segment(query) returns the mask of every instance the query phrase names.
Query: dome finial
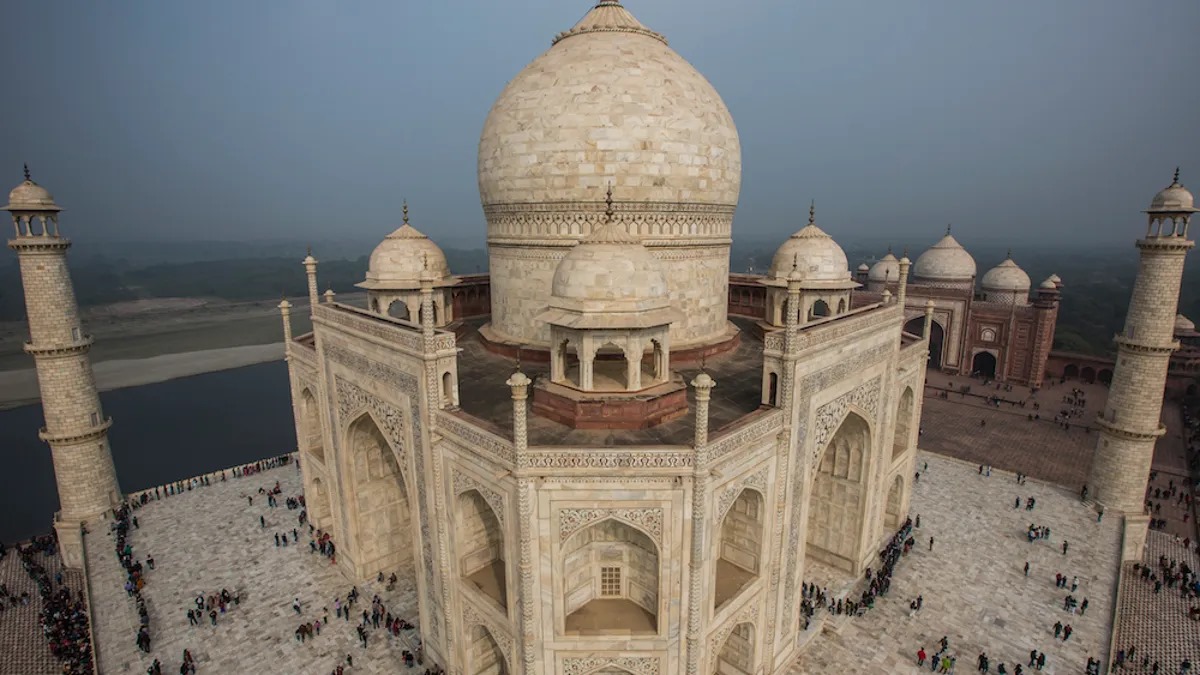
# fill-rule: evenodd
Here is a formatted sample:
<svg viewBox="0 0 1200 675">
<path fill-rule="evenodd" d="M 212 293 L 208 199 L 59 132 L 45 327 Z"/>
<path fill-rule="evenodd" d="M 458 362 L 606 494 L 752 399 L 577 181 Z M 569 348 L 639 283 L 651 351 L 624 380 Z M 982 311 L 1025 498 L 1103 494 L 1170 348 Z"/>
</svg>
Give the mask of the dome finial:
<svg viewBox="0 0 1200 675">
<path fill-rule="evenodd" d="M 407 201 L 405 198 L 402 203 L 403 224 L 408 226 L 409 221 Z"/>
<path fill-rule="evenodd" d="M 32 182 L 31 179 L 31 175 L 30 170 L 26 162 L 23 166 L 24 176 L 24 180 Z M 1178 168 L 1176 171 L 1176 176 L 1178 176 Z"/>
<path fill-rule="evenodd" d="M 809 225 L 815 225 L 815 199 L 810 201 L 809 221 L 808 222 Z"/>
<path fill-rule="evenodd" d="M 1180 171 L 1180 167 L 1177 166 L 1174 173 L 1173 184 L 1178 185 L 1179 183 Z M 27 179 L 28 177 L 28 171 L 27 173 Z"/>
<path fill-rule="evenodd" d="M 946 230 L 946 234 L 948 237 L 951 233 L 951 224 L 947 224 Z"/>
<path fill-rule="evenodd" d="M 607 188 L 605 201 L 606 207 L 605 214 L 607 222 L 611 223 L 614 215 L 612 193 L 613 195 L 612 183 L 610 180 Z"/>
<path fill-rule="evenodd" d="M 887 253 L 890 254 L 893 252 L 892 245 L 890 242 L 887 247 Z"/>
<path fill-rule="evenodd" d="M 902 250 L 902 258 L 907 258 L 907 246 L 904 246 Z"/>
<path fill-rule="evenodd" d="M 1012 259 L 1011 248 L 1008 248 L 1006 252 L 1006 259 L 1010 260 Z"/>
<path fill-rule="evenodd" d="M 306 255 L 311 258 L 312 250 L 311 245 L 306 246 Z"/>
</svg>

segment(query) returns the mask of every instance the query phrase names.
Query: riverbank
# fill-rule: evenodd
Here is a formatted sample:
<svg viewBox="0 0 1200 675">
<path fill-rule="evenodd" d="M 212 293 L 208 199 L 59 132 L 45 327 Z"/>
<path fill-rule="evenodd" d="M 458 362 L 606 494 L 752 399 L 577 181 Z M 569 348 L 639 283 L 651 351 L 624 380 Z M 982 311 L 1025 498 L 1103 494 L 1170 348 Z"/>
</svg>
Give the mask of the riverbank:
<svg viewBox="0 0 1200 675">
<path fill-rule="evenodd" d="M 282 359 L 285 351 L 280 341 L 272 344 L 251 345 L 169 354 L 137 359 L 118 359 L 100 362 L 94 365 L 97 387 L 101 392 L 161 382 L 183 377 L 232 369 Z M 0 372 L 0 411 L 37 402 L 40 398 L 35 369 Z"/>
<path fill-rule="evenodd" d="M 239 302 L 199 298 L 157 298 L 85 309 L 82 316 L 85 329 L 95 340 L 90 353 L 100 391 L 108 391 L 273 361 L 283 357 L 282 328 L 277 299 Z M 38 402 L 39 394 L 32 358 L 22 351 L 28 332 L 25 322 L 0 322 L 0 411 Z M 297 336 L 312 330 L 307 298 L 292 298 L 292 327 Z M 338 295 L 338 301 L 365 305 L 363 292 Z"/>
</svg>

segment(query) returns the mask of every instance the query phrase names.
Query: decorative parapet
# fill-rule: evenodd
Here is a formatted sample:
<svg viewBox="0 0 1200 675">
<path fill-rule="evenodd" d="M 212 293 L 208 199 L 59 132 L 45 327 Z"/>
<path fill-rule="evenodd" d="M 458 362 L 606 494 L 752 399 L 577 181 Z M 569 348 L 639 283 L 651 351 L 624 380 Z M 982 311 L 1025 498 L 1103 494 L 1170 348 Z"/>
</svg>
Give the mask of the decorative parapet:
<svg viewBox="0 0 1200 675">
<path fill-rule="evenodd" d="M 872 305 L 854 310 L 846 314 L 827 319 L 815 325 L 802 326 L 797 336 L 797 351 L 837 342 L 854 333 L 873 328 L 892 322 L 899 322 L 904 309 L 897 304 L 884 306 Z"/>
<path fill-rule="evenodd" d="M 424 353 L 424 340 L 420 326 L 340 303 L 326 303 L 314 307 L 314 319 L 373 337 L 392 345 L 398 345 L 414 353 Z M 438 352 L 452 351 L 456 349 L 454 333 L 440 330 L 435 333 L 434 347 Z"/>
<path fill-rule="evenodd" d="M 784 411 L 772 409 L 759 412 L 763 416 L 756 420 L 733 428 L 709 440 L 708 451 L 708 462 L 713 462 L 738 449 L 754 443 L 767 436 L 772 436 L 782 429 L 785 420 Z"/>
<path fill-rule="evenodd" d="M 438 411 L 438 428 L 440 433 L 461 445 L 478 451 L 507 468 L 512 468 L 516 463 L 516 454 L 511 441 L 483 428 L 473 425 L 452 412 Z"/>
</svg>

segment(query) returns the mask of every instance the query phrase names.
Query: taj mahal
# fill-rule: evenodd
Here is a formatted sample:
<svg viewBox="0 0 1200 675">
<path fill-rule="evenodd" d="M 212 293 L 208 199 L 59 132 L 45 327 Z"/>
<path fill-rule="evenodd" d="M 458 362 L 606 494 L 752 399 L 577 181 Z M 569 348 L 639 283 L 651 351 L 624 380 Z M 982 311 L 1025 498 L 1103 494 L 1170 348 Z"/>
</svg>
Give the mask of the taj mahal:
<svg viewBox="0 0 1200 675">
<path fill-rule="evenodd" d="M 765 275 L 730 274 L 730 246 L 741 183 L 741 153 L 734 119 L 708 81 L 616 0 L 602 0 L 509 82 L 486 117 L 478 149 L 478 188 L 487 226 L 488 274 L 453 274 L 439 245 L 420 231 L 419 200 L 370 255 L 362 307 L 320 290 L 319 262 L 312 251 L 304 261 L 313 331 L 295 336 L 290 302 L 280 304 L 308 518 L 338 543 L 337 565 L 348 581 L 404 569 L 415 578 L 425 653 L 454 674 L 784 674 L 812 638 L 801 615 L 801 584 L 813 578 L 834 586 L 860 579 L 908 517 L 927 367 L 1040 386 L 1053 334 L 1062 280 L 1052 276 L 1036 287 L 1011 258 L 984 275 L 977 293 L 975 263 L 949 233 L 915 262 L 892 254 L 854 270 L 812 205 L 777 251 Z M 64 509 L 55 523 L 69 560 L 81 557 L 70 532 L 121 500 L 86 354 L 91 339 L 55 312 L 75 305 L 66 274 L 58 237 L 57 205 L 29 178 L 10 197 L 30 309 L 31 343 L 48 404 L 43 438 L 53 447 Z M 1092 482 L 1095 498 L 1121 512 L 1137 513 L 1148 461 L 1158 429 L 1154 425 L 1171 339 L 1192 199 L 1177 181 L 1157 198 L 1142 255 L 1168 262 L 1142 269 L 1120 363 L 1139 363 L 1137 379 L 1118 365 L 1113 395 L 1127 403 L 1106 413 Z M 1146 523 L 1132 514 L 1126 557 L 1139 557 Z M 50 407 L 56 387 L 92 391 Z"/>
</svg>

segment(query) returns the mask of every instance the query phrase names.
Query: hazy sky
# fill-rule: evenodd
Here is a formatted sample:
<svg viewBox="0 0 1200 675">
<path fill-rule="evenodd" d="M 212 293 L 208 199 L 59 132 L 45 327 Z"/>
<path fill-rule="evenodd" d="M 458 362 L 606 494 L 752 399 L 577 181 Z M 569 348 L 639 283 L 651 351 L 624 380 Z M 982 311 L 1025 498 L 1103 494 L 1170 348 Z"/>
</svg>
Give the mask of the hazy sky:
<svg viewBox="0 0 1200 675">
<path fill-rule="evenodd" d="M 23 161 L 66 209 L 63 228 L 77 238 L 223 239 L 381 237 L 399 225 L 401 198 L 408 197 L 415 225 L 446 245 L 483 244 L 484 227 L 475 178 L 478 138 L 485 116 L 504 84 L 590 8 L 588 0 L 457 1 L 335 0 L 89 2 L 43 0 L 7 4 L 0 50 L 0 88 L 8 100 L 0 120 L 0 186 L 18 182 Z M 819 223 L 835 237 L 927 242 L 952 222 L 963 243 L 1046 240 L 1132 241 L 1142 228 L 1141 210 L 1181 163 L 1185 182 L 1200 190 L 1200 3 L 1196 0 L 834 1 L 625 0 L 625 5 L 711 80 L 733 113 L 742 141 L 744 175 L 734 237 L 782 237 L 804 223 L 808 198 L 816 199 Z"/>
</svg>

